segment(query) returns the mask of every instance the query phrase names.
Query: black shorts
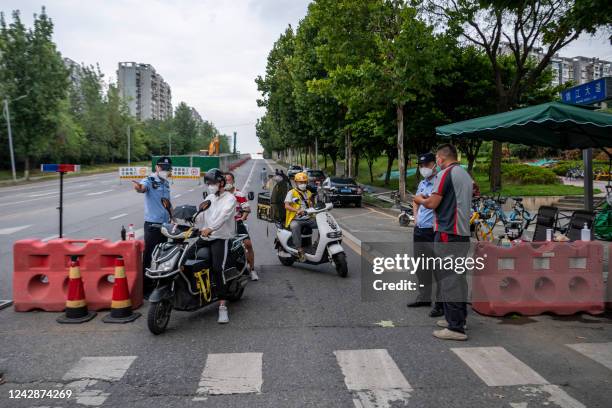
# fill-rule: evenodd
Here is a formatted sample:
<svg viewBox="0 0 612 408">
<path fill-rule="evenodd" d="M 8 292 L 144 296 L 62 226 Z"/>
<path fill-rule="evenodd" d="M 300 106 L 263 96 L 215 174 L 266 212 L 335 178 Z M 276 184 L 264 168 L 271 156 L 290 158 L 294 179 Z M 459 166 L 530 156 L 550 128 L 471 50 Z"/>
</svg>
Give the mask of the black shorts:
<svg viewBox="0 0 612 408">
<path fill-rule="evenodd" d="M 236 233 L 237 235 L 241 235 L 246 234 L 247 236 L 246 240 L 247 239 L 251 239 L 250 238 L 247 226 L 245 222 L 241 220 L 237 220 L 236 223 Z"/>
</svg>

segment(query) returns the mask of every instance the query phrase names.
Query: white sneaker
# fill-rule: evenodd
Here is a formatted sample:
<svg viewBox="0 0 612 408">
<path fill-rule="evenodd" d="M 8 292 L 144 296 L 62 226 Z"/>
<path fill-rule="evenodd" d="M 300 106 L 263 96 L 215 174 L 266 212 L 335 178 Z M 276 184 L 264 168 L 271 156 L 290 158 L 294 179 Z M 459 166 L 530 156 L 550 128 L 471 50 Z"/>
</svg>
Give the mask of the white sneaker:
<svg viewBox="0 0 612 408">
<path fill-rule="evenodd" d="M 468 339 L 468 337 L 466 334 L 453 331 L 450 330 L 446 328 L 444 329 L 438 330 L 433 332 L 433 336 L 438 338 L 440 339 L 447 340 L 464 341 Z"/>
<path fill-rule="evenodd" d="M 258 281 L 259 279 L 258 275 L 254 269 L 250 271 L 250 276 L 252 281 Z"/>
<path fill-rule="evenodd" d="M 218 311 L 218 318 L 217 322 L 221 324 L 224 324 L 229 323 L 229 318 L 227 306 L 223 305 L 220 305 Z"/>
<path fill-rule="evenodd" d="M 445 320 L 438 320 L 436 323 L 437 326 L 443 328 L 448 328 L 449 326 L 448 322 Z M 467 328 L 467 324 L 466 324 L 463 327 L 465 331 Z"/>
</svg>

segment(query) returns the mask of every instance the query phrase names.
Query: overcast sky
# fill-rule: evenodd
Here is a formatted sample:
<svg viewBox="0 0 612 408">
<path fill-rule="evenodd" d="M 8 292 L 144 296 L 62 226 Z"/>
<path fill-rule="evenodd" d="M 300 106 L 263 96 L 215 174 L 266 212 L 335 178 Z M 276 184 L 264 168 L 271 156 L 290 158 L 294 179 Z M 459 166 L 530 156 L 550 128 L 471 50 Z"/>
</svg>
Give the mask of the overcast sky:
<svg viewBox="0 0 612 408">
<path fill-rule="evenodd" d="M 7 14 L 16 9 L 21 10 L 24 22 L 30 26 L 33 13 L 39 12 L 42 5 L 46 5 L 47 12 L 55 24 L 55 40 L 62 55 L 86 64 L 99 64 L 107 80 L 115 80 L 118 61 L 132 61 L 152 64 L 171 86 L 173 107 L 183 101 L 197 109 L 204 119 L 212 121 L 224 133 L 238 132 L 238 148 L 243 152 L 255 152 L 261 150 L 255 134 L 255 121 L 264 113 L 256 104 L 258 94 L 253 78 L 264 73 L 267 55 L 274 42 L 290 22 L 294 27 L 306 13 L 308 0 L 122 0 L 106 1 L 58 0 L 45 2 L 26 0 L 2 0 L 0 9 Z M 567 56 L 580 55 L 612 59 L 612 49 L 603 34 L 594 38 L 584 37 L 567 47 L 561 55 Z"/>
</svg>

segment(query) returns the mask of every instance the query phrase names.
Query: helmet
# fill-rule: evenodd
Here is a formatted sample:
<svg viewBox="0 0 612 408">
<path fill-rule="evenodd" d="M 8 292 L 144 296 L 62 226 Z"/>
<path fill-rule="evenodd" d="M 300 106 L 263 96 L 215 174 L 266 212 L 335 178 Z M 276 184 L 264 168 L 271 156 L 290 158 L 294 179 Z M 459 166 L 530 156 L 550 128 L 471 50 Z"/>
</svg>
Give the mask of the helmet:
<svg viewBox="0 0 612 408">
<path fill-rule="evenodd" d="M 161 156 L 161 158 L 160 156 L 155 164 L 159 166 L 163 169 L 161 170 L 166 170 L 168 171 L 172 169 L 172 159 L 166 156 Z"/>
<path fill-rule="evenodd" d="M 300 172 L 295 175 L 294 179 L 296 183 L 301 182 L 308 182 L 308 177 L 306 173 L 304 172 Z"/>
<path fill-rule="evenodd" d="M 222 183 L 222 185 L 225 185 L 225 177 L 223 172 L 217 168 L 212 168 L 206 172 L 204 177 L 205 183 Z"/>
</svg>

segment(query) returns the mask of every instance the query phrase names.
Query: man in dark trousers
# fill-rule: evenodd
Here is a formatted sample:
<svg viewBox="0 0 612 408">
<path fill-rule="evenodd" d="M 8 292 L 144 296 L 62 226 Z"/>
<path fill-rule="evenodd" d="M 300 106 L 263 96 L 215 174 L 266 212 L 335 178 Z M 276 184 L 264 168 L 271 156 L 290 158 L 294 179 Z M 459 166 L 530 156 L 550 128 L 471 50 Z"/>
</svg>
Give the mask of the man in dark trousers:
<svg viewBox="0 0 612 408">
<path fill-rule="evenodd" d="M 413 235 L 413 242 L 414 256 L 434 257 L 434 242 L 435 234 L 433 226 L 433 210 L 413 202 L 413 212 L 415 216 L 415 225 Z M 419 172 L 423 178 L 417 188 L 416 195 L 421 195 L 424 197 L 429 197 L 433 190 L 436 173 L 436 163 L 435 154 L 428 152 L 419 156 L 418 161 Z M 417 298 L 414 302 L 408 303 L 407 307 L 417 307 L 430 306 L 432 303 L 432 282 L 433 270 L 426 267 L 421 267 L 416 273 L 418 279 L 419 285 Z M 440 301 L 434 303 L 434 307 L 430 312 L 430 317 L 438 317 L 443 315 L 443 307 Z M 436 300 L 439 299 L 440 284 L 436 284 L 437 290 Z"/>
<path fill-rule="evenodd" d="M 441 169 L 436 178 L 431 196 L 417 195 L 414 200 L 418 204 L 434 210 L 435 249 L 436 257 L 443 259 L 465 257 L 469 250 L 471 205 L 473 186 L 473 181 L 469 173 L 458 164 L 456 148 L 450 144 L 443 144 L 436 151 L 436 163 Z M 468 340 L 465 332 L 467 312 L 467 282 L 465 274 L 452 269 L 441 267 L 436 270 L 437 280 L 440 284 L 445 320 L 438 321 L 437 325 L 443 329 L 432 332 L 435 337 L 446 340 Z"/>
<path fill-rule="evenodd" d="M 169 222 L 169 215 L 167 211 L 163 206 L 161 200 L 163 198 L 170 199 L 170 185 L 168 179 L 171 173 L 172 167 L 172 163 L 170 157 L 160 157 L 156 164 L 156 171 L 139 182 L 133 181 L 135 191 L 145 194 L 144 231 L 144 239 L 145 245 L 143 255 L 143 275 L 145 269 L 150 267 L 153 250 L 157 244 L 168 241 L 167 239 L 161 232 L 161 224 Z M 153 289 L 151 280 L 143 276 L 143 292 L 146 300 Z"/>
</svg>

